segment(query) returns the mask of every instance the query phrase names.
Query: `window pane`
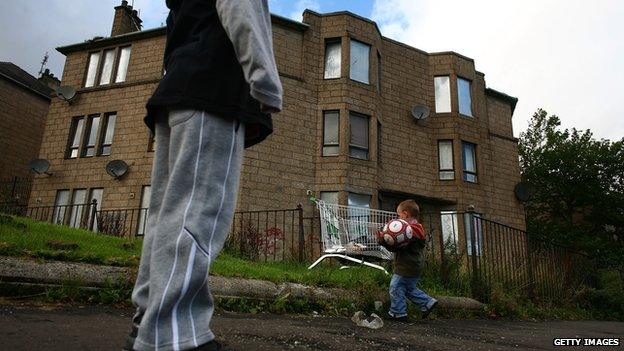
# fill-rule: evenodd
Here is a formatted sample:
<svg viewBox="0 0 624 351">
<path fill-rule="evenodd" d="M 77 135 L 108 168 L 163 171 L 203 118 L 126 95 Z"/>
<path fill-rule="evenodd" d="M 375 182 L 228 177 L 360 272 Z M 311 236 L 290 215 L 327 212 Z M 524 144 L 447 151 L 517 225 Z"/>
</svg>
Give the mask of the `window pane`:
<svg viewBox="0 0 624 351">
<path fill-rule="evenodd" d="M 454 248 L 450 247 L 457 244 L 458 240 L 458 228 L 457 211 L 441 211 L 441 224 L 445 251 L 450 251 Z"/>
<path fill-rule="evenodd" d="M 327 203 L 338 204 L 338 198 L 339 192 L 321 192 L 320 195 L 320 200 L 327 202 Z"/>
<path fill-rule="evenodd" d="M 323 156 L 334 156 L 339 154 L 340 150 L 339 151 L 339 146 L 323 146 Z"/>
<path fill-rule="evenodd" d="M 141 206 L 139 216 L 139 223 L 138 228 L 137 235 L 145 235 L 145 231 L 147 223 L 147 219 L 149 214 L 149 206 L 151 198 L 151 185 L 147 185 L 142 188 L 141 202 Z"/>
<path fill-rule="evenodd" d="M 477 180 L 476 171 L 477 173 L 476 164 L 476 147 L 474 144 L 466 142 L 462 142 L 462 153 L 463 175 L 463 179 L 470 182 L 476 182 Z"/>
<path fill-rule="evenodd" d="M 341 73 L 341 42 L 339 41 L 326 42 L 325 63 L 324 79 L 335 78 L 339 78 Z"/>
<path fill-rule="evenodd" d="M 471 104 L 471 100 L 470 81 L 460 78 L 458 78 L 457 82 L 458 86 L 458 90 L 459 110 L 460 114 L 468 116 L 472 116 Z"/>
<path fill-rule="evenodd" d="M 434 78 L 435 92 L 435 107 L 437 113 L 442 113 L 451 112 L 450 89 L 449 76 L 443 76 Z"/>
<path fill-rule="evenodd" d="M 130 55 L 131 49 L 131 47 L 125 47 L 120 49 L 120 54 L 118 67 L 115 82 L 124 82 L 126 79 L 127 72 Z"/>
<path fill-rule="evenodd" d="M 331 112 L 324 112 L 324 145 L 339 145 L 339 112 L 333 111 Z"/>
<path fill-rule="evenodd" d="M 113 49 L 109 50 L 104 51 L 104 60 L 101 77 L 100 78 L 100 84 L 109 84 L 111 79 L 113 67 L 115 50 Z"/>
<path fill-rule="evenodd" d="M 438 143 L 439 149 L 439 160 L 440 170 L 453 170 L 453 160 L 452 145 L 452 141 L 448 141 L 441 141 Z"/>
<path fill-rule="evenodd" d="M 356 243 L 365 244 L 370 240 L 371 231 L 369 226 L 370 218 L 370 211 L 368 210 L 370 207 L 371 196 L 362 194 L 348 193 L 348 200 L 347 219 L 349 219 L 347 222 L 348 241 Z"/>
<path fill-rule="evenodd" d="M 475 183 L 477 182 L 477 176 L 475 174 L 465 173 L 464 174 L 464 180 Z"/>
<path fill-rule="evenodd" d="M 70 133 L 72 136 L 72 142 L 70 146 L 70 150 L 69 155 L 70 158 L 75 158 L 78 156 L 78 152 L 83 132 L 84 118 L 78 118 L 73 121 Z"/>
<path fill-rule="evenodd" d="M 90 116 L 90 127 L 88 133 L 86 137 L 87 142 L 85 146 L 84 153 L 83 151 L 84 156 L 94 156 L 95 146 L 99 126 L 100 118 L 99 116 Z"/>
<path fill-rule="evenodd" d="M 82 216 L 84 212 L 84 206 L 86 202 L 86 189 L 75 189 L 73 193 L 72 204 L 70 212 L 71 213 L 69 225 L 71 227 L 77 228 L 81 226 L 82 222 Z"/>
<path fill-rule="evenodd" d="M 116 114 L 111 114 L 106 117 L 106 122 L 102 145 L 101 152 L 102 155 L 110 155 L 112 142 L 113 138 L 116 119 Z"/>
<path fill-rule="evenodd" d="M 94 85 L 98 66 L 99 65 L 99 61 L 100 53 L 98 52 L 96 53 L 92 53 L 90 54 L 88 67 L 87 76 L 85 83 L 85 87 L 91 87 Z"/>
<path fill-rule="evenodd" d="M 80 118 L 75 125 L 74 136 L 74 138 L 72 143 L 72 147 L 79 147 L 80 142 L 82 135 L 84 120 L 83 118 Z"/>
<path fill-rule="evenodd" d="M 455 176 L 454 171 L 439 171 L 439 179 L 442 180 L 451 180 L 455 179 Z"/>
<path fill-rule="evenodd" d="M 354 40 L 350 40 L 350 78 L 354 80 L 368 84 L 369 82 L 369 64 L 370 46 L 366 44 Z"/>
<path fill-rule="evenodd" d="M 474 236 L 475 241 L 474 245 L 475 247 L 476 255 L 480 256 L 482 253 L 481 242 L 482 244 L 482 220 L 480 220 L 481 214 L 475 213 L 464 213 L 464 222 L 466 239 L 467 253 L 468 255 L 472 255 L 472 237 Z"/>
<path fill-rule="evenodd" d="M 349 193 L 348 196 L 348 206 L 351 206 L 365 208 L 370 208 L 370 204 L 371 196 L 369 195 L 359 194 L 353 193 Z"/>
<path fill-rule="evenodd" d="M 464 142 L 462 145 L 463 168 L 465 172 L 466 171 L 475 173 L 476 171 L 475 159 L 474 144 Z"/>
<path fill-rule="evenodd" d="M 67 206 L 69 203 L 69 190 L 58 190 L 56 196 L 54 207 L 53 216 L 53 223 L 58 224 L 63 224 L 65 219 L 65 215 L 67 210 Z"/>
<path fill-rule="evenodd" d="M 368 150 L 364 149 L 360 149 L 355 147 L 350 147 L 350 156 L 356 158 L 367 160 L 368 158 Z"/>
<path fill-rule="evenodd" d="M 356 114 L 350 113 L 350 145 L 356 146 L 368 149 L 368 117 Z"/>
</svg>

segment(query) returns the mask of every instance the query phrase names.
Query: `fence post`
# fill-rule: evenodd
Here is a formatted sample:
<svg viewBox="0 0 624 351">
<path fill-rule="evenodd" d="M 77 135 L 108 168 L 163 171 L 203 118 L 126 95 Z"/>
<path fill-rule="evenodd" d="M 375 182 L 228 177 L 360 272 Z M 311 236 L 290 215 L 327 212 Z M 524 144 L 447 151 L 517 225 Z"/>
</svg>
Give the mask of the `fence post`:
<svg viewBox="0 0 624 351">
<path fill-rule="evenodd" d="M 97 200 L 95 199 L 93 199 L 91 204 L 91 211 L 89 225 L 89 230 L 92 231 L 93 231 L 95 222 L 95 218 L 97 210 Z"/>
<path fill-rule="evenodd" d="M 304 243 L 305 238 L 304 234 L 303 217 L 303 211 L 302 204 L 298 204 L 297 209 L 299 217 L 299 261 L 303 263 L 303 259 L 305 247 L 305 241 Z"/>
<path fill-rule="evenodd" d="M 530 299 L 534 299 L 534 279 L 533 264 L 532 255 L 530 249 L 529 236 L 528 232 L 525 232 L 526 255 L 527 263 L 527 292 Z"/>
</svg>

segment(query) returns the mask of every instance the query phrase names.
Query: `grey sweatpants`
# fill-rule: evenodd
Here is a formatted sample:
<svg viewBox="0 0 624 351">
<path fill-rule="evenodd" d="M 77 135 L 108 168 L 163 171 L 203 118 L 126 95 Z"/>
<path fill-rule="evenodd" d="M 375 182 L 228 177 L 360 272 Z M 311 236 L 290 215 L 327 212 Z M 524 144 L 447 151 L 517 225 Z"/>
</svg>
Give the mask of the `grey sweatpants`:
<svg viewBox="0 0 624 351">
<path fill-rule="evenodd" d="M 200 111 L 188 110 L 170 111 L 168 121 L 157 121 L 155 127 L 156 149 L 152 173 L 150 208 L 138 276 L 132 296 L 132 301 L 137 307 L 135 322 L 139 323 L 138 334 L 134 343 L 134 350 L 183 350 L 193 348 L 212 340 L 214 336 L 209 325 L 215 308 L 208 283 L 208 272 L 211 264 L 221 250 L 229 230 L 235 208 L 244 143 L 244 125 Z"/>
</svg>

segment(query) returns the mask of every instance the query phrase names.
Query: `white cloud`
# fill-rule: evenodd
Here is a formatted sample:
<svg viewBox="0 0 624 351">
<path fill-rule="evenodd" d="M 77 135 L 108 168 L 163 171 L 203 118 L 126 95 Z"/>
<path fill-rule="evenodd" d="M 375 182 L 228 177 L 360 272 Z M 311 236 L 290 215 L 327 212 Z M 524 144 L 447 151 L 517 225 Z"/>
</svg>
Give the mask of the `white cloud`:
<svg viewBox="0 0 624 351">
<path fill-rule="evenodd" d="M 575 127 L 579 129 L 591 129 L 598 138 L 621 139 L 624 135 L 624 108 L 622 104 L 624 73 L 624 27 L 620 22 L 624 15 L 624 3 L 614 0 L 589 2 L 578 0 L 561 1 L 549 0 L 502 1 L 490 0 L 458 1 L 412 0 L 375 0 L 371 17 L 379 24 L 384 35 L 429 52 L 455 51 L 474 59 L 477 69 L 485 73 L 487 85 L 519 98 L 519 102 L 514 115 L 514 131 L 516 135 L 525 130 L 532 114 L 539 107 L 560 116 L 564 127 Z"/>
<path fill-rule="evenodd" d="M 320 11 L 320 4 L 318 0 L 298 0 L 295 4 L 293 9 L 288 16 L 292 19 L 297 21 L 301 21 L 303 12 L 306 9 L 308 9 L 316 11 Z"/>
</svg>

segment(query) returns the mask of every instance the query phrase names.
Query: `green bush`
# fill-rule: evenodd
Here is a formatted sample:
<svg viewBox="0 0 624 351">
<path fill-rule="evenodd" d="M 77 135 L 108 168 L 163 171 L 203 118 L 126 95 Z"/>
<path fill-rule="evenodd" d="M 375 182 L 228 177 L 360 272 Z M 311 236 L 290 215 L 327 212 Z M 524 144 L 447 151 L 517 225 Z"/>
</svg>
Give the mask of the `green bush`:
<svg viewBox="0 0 624 351">
<path fill-rule="evenodd" d="M 624 320 L 624 280 L 620 271 L 612 269 L 599 272 L 598 279 L 598 284 L 597 288 L 583 286 L 575 295 L 572 301 L 580 307 L 593 310 L 599 313 L 603 317 L 613 319 Z"/>
</svg>

